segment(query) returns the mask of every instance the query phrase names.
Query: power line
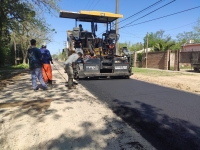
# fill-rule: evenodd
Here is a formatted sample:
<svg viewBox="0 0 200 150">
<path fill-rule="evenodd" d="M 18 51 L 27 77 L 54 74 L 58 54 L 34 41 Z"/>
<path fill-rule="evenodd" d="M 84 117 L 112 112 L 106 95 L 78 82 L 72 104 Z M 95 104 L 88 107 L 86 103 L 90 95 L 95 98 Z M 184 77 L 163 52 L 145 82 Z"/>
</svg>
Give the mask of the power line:
<svg viewBox="0 0 200 150">
<path fill-rule="evenodd" d="M 92 5 L 94 2 L 94 0 L 93 0 L 91 4 L 88 8 L 88 11 L 89 9 Z"/>
<path fill-rule="evenodd" d="M 154 6 L 155 6 L 161 2 L 165 1 L 166 0 L 161 0 L 151 5 L 136 13 L 118 22 L 118 24 L 122 22 L 127 20 L 128 19 L 133 17 L 145 11 Z"/>
<path fill-rule="evenodd" d="M 172 29 L 164 30 L 165 31 L 169 31 L 177 29 L 182 28 L 184 27 L 198 22 L 199 21 L 197 21 L 184 25 L 177 27 L 176 27 Z M 127 31 L 126 31 L 124 28 L 120 30 L 124 30 L 127 32 L 121 31 L 120 32 L 133 36 L 132 35 L 138 38 L 143 38 L 136 35 L 138 35 L 138 34 L 131 33 Z M 144 34 L 139 34 L 139 35 L 143 35 Z M 171 37 L 171 34 L 170 35 Z M 121 36 L 121 35 L 120 34 L 120 36 Z"/>
<path fill-rule="evenodd" d="M 154 12 L 172 3 L 177 0 L 174 0 L 158 8 L 143 16 L 125 25 L 119 28 L 120 29 L 130 24 L 131 24 L 136 21 L 147 16 L 148 15 L 149 15 Z"/>
<path fill-rule="evenodd" d="M 135 34 L 122 31 L 120 32 L 127 34 L 131 36 L 133 36 L 137 38 L 141 38 L 143 37 L 139 37 L 136 35 Z M 120 34 L 120 36 L 121 36 L 121 35 Z"/>
<path fill-rule="evenodd" d="M 148 22 L 149 22 L 160 19 L 174 15 L 188 11 L 199 8 L 200 6 L 196 6 L 198 7 L 195 7 L 181 11 L 171 14 L 160 17 L 153 19 L 142 22 L 135 24 L 124 27 L 123 28 L 129 27 L 141 24 Z M 122 29 L 121 27 L 120 29 Z"/>
<path fill-rule="evenodd" d="M 93 9 L 94 9 L 100 0 L 98 0 L 94 6 L 93 5 Z"/>
<path fill-rule="evenodd" d="M 135 14 L 134 14 L 127 18 L 117 23 L 119 24 L 119 23 L 128 19 L 139 14 L 144 11 L 147 10 L 152 7 L 157 5 L 158 4 L 163 1 L 164 1 L 166 0 L 161 0 L 147 7 Z M 97 36 L 105 32 L 105 29 L 104 32 L 101 33 L 97 35 Z M 159 8 L 157 9 L 160 9 L 162 7 Z M 172 2 L 175 1 L 175 0 L 172 1 Z M 163 7 L 165 6 L 161 6 Z M 166 3 L 166 5 L 167 5 L 167 4 Z M 155 11 L 156 11 L 156 10 L 155 9 Z M 139 17 L 139 19 L 140 19 L 140 18 Z M 116 24 L 115 23 L 115 25 L 116 25 Z M 125 24 L 125 26 L 126 26 L 126 25 Z M 120 29 L 120 28 L 119 27 L 119 29 Z M 171 3 L 171 2 L 170 2 L 170 3 Z"/>
<path fill-rule="evenodd" d="M 85 9 L 86 9 L 91 0 L 89 0 L 87 4 L 86 5 Z"/>
<path fill-rule="evenodd" d="M 171 29 L 167 30 L 164 31 L 169 31 L 181 28 L 192 24 L 197 23 L 197 21 L 194 22 L 181 26 Z"/>
</svg>

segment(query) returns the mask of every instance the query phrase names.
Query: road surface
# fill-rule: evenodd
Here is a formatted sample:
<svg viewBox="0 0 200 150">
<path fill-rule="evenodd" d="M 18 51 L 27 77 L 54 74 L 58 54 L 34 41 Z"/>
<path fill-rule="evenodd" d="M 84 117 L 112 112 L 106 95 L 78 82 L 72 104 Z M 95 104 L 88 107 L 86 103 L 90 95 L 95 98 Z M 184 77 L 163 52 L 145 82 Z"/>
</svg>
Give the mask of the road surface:
<svg viewBox="0 0 200 150">
<path fill-rule="evenodd" d="M 200 150 L 200 97 L 197 95 L 172 89 L 132 79 L 101 79 L 97 80 L 79 80 L 82 85 L 96 96 L 103 102 L 109 105 L 110 108 L 133 128 L 137 130 L 140 134 L 156 148 L 162 150 L 177 150 L 181 149 L 186 150 Z"/>
</svg>

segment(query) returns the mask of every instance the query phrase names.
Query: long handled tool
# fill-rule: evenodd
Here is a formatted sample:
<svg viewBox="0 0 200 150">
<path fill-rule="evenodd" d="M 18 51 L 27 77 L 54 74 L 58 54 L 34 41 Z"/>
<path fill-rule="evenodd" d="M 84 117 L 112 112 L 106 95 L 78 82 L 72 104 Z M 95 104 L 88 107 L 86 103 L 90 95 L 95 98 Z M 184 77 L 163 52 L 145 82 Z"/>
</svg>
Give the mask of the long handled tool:
<svg viewBox="0 0 200 150">
<path fill-rule="evenodd" d="M 63 76 L 54 64 L 53 65 L 55 69 L 56 69 L 66 82 L 66 86 L 68 83 L 67 79 Z M 77 85 L 78 85 L 78 83 L 73 81 L 74 84 Z M 58 64 L 60 65 L 59 62 Z"/>
</svg>

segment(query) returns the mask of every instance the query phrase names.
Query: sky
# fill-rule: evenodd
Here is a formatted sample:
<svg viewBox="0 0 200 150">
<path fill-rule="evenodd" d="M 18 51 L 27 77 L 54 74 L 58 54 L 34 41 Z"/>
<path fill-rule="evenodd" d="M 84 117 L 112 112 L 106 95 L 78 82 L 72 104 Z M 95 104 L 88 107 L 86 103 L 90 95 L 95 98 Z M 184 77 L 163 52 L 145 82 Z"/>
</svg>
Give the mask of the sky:
<svg viewBox="0 0 200 150">
<path fill-rule="evenodd" d="M 200 7 L 199 8 L 184 12 L 171 16 L 145 23 L 123 28 L 119 30 L 120 37 L 119 42 L 129 42 L 132 44 L 139 42 L 143 42 L 143 38 L 145 37 L 147 33 L 155 32 L 160 30 L 164 30 L 166 35 L 170 35 L 174 40 L 176 37 L 176 35 L 180 33 L 192 31 L 194 27 L 197 23 L 198 18 L 200 18 Z M 164 0 L 155 6 L 135 16 L 124 21 L 121 21 L 137 13 L 155 3 L 160 0 L 119 0 L 119 14 L 123 14 L 123 18 L 119 19 L 119 28 L 131 22 L 134 22 L 131 24 L 136 24 L 175 13 L 186 10 L 192 8 L 200 6 L 200 1 L 200 0 Z M 59 18 L 59 11 L 56 17 L 48 14 L 45 15 L 48 24 L 50 24 L 50 28 L 55 29 L 57 33 L 53 37 L 53 41 L 47 44 L 47 48 L 50 50 L 51 54 L 59 54 L 65 46 L 64 44 L 67 40 L 67 30 L 72 30 L 75 26 L 75 19 Z M 101 11 L 115 13 L 116 11 L 116 0 L 62 0 L 57 4 L 60 6 L 60 10 L 78 12 L 81 10 L 94 11 Z M 107 28 L 102 24 L 98 24 L 98 28 L 97 35 L 102 33 Z M 90 31 L 90 23 L 79 22 L 77 24 L 81 23 L 83 25 L 83 29 Z"/>
</svg>

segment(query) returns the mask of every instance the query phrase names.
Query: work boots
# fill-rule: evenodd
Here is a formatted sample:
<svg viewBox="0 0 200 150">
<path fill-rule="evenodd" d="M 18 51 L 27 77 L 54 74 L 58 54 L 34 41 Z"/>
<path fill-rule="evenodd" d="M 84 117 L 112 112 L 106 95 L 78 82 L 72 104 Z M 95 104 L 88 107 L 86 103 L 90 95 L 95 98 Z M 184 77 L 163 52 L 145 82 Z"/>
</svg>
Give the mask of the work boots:
<svg viewBox="0 0 200 150">
<path fill-rule="evenodd" d="M 48 87 L 48 89 L 52 89 L 53 88 L 52 81 L 53 80 L 48 80 L 48 82 L 46 83 Z"/>
<path fill-rule="evenodd" d="M 76 89 L 76 86 L 74 85 L 70 87 L 67 88 L 70 89 Z"/>
</svg>

